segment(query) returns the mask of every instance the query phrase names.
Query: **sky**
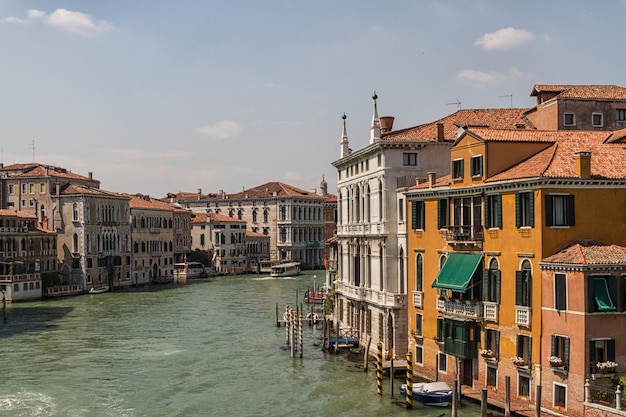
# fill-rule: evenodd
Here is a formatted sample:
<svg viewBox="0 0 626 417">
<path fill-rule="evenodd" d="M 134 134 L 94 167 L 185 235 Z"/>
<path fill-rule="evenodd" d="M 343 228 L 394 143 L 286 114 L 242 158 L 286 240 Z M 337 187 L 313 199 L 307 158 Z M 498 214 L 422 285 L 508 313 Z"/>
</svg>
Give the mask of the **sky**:
<svg viewBox="0 0 626 417">
<path fill-rule="evenodd" d="M 331 193 L 336 192 L 337 173 L 331 163 L 339 159 L 343 113 L 347 115 L 347 132 L 352 150 L 368 145 L 373 93 L 377 92 L 379 116 L 395 116 L 394 130 L 434 121 L 462 108 L 532 107 L 536 101 L 529 95 L 534 84 L 613 84 L 625 86 L 626 61 L 620 34 L 626 12 L 626 0 L 596 2 L 572 0 L 482 1 L 389 0 L 385 2 L 366 0 L 229 0 L 105 0 L 0 0 L 0 162 L 6 164 L 35 162 L 59 166 L 85 176 L 90 172 L 109 191 L 147 194 L 157 198 L 179 191 L 233 193 L 276 180 L 307 190 L 318 189 L 324 177 Z"/>
</svg>

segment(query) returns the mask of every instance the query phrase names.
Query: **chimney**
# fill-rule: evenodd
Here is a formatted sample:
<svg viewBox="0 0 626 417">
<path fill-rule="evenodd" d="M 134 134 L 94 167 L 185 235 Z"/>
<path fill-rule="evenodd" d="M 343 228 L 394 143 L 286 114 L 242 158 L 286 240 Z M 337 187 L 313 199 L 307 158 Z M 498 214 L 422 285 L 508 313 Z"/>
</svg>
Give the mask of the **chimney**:
<svg viewBox="0 0 626 417">
<path fill-rule="evenodd" d="M 198 188 L 197 191 L 197 200 L 201 200 L 202 189 L 200 188 Z"/>
<path fill-rule="evenodd" d="M 395 118 L 391 116 L 382 116 L 384 117 L 380 117 L 381 133 L 386 133 L 392 131 L 393 127 L 393 123 Z"/>
<path fill-rule="evenodd" d="M 583 151 L 578 151 L 574 153 L 575 163 L 576 175 L 582 179 L 587 179 L 591 177 L 591 152 Z"/>
<path fill-rule="evenodd" d="M 444 141 L 444 124 L 442 123 L 437 123 L 437 136 L 436 140 L 437 142 L 441 142 Z"/>
<path fill-rule="evenodd" d="M 93 172 L 88 172 L 88 176 L 90 180 L 93 180 Z"/>
<path fill-rule="evenodd" d="M 428 175 L 429 188 L 433 188 L 436 182 L 436 173 L 434 172 L 429 172 Z"/>
</svg>

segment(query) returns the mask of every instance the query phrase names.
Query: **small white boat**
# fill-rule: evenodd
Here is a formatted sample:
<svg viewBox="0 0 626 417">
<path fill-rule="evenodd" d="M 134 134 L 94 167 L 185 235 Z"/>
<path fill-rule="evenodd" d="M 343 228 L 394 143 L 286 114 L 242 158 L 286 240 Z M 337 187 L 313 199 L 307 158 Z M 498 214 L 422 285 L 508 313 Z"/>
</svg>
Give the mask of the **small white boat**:
<svg viewBox="0 0 626 417">
<path fill-rule="evenodd" d="M 105 285 L 104 286 L 94 287 L 90 288 L 88 292 L 90 293 L 88 294 L 98 294 L 106 292 L 110 291 L 109 290 L 109 286 Z"/>
<path fill-rule="evenodd" d="M 278 264 L 271 267 L 270 275 L 273 277 L 291 277 L 300 274 L 301 271 L 299 262 L 290 262 L 288 263 Z"/>
<path fill-rule="evenodd" d="M 452 398 L 452 392 L 449 386 L 446 382 L 441 381 L 439 382 L 434 382 L 416 383 L 412 385 L 413 395 L 413 399 L 421 402 L 426 405 L 438 406 L 445 407 L 449 406 Z M 400 388 L 400 392 L 402 396 L 406 396 L 406 384 L 402 384 Z"/>
</svg>

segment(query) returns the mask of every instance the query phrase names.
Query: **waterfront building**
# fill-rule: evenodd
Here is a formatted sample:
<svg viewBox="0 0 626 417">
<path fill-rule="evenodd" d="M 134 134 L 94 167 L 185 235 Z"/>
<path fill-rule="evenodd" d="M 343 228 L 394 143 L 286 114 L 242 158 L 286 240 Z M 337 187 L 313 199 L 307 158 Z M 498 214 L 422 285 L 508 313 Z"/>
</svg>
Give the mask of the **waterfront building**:
<svg viewBox="0 0 626 417">
<path fill-rule="evenodd" d="M 132 252 L 131 281 L 132 285 L 144 285 L 154 283 L 165 283 L 173 281 L 174 265 L 174 230 L 173 221 L 175 208 L 166 203 L 146 195 L 139 194 L 133 195 L 123 194 L 130 198 L 130 209 Z"/>
<path fill-rule="evenodd" d="M 213 254 L 212 263 L 215 272 L 222 274 L 239 274 L 248 270 L 247 246 L 246 236 L 247 228 L 246 221 L 216 213 L 195 213 L 192 221 L 193 229 L 193 249 L 198 249 L 205 250 Z"/>
<path fill-rule="evenodd" d="M 192 228 L 191 223 L 193 214 L 190 210 L 184 209 L 179 204 L 173 204 L 173 222 L 174 256 L 175 262 L 185 262 L 187 258 L 187 255 L 191 249 L 192 241 Z"/>
<path fill-rule="evenodd" d="M 131 251 L 131 241 L 129 197 L 83 184 L 68 184 L 56 187 L 55 193 L 49 197 L 53 204 L 52 217 L 49 222 L 57 233 L 57 251 L 60 267 L 59 271 L 63 285 L 79 285 L 84 291 L 103 286 L 122 288 L 130 285 Z"/>
<path fill-rule="evenodd" d="M 523 117 L 524 109 L 481 109 L 460 110 L 434 122 L 403 129 L 393 130 L 393 117 L 379 117 L 375 95 L 369 144 L 357 151 L 350 149 L 344 115 L 340 154 L 341 159 L 332 163 L 338 170 L 338 190 L 337 241 L 330 239 L 328 244 L 337 246 L 337 313 L 340 326 L 358 329 L 363 344 L 369 336 L 374 341 L 382 340 L 386 358 L 392 355 L 402 359 L 407 349 L 407 261 L 410 257 L 406 242 L 408 220 L 403 190 L 427 178 L 428 174 L 444 175 L 450 173 L 450 150 L 460 126 L 490 126 L 504 128 L 526 127 Z M 376 347 L 374 343 L 369 352 L 374 352 Z"/>
<path fill-rule="evenodd" d="M 201 189 L 196 193 L 181 192 L 176 194 L 170 193 L 162 201 L 174 202 L 197 213 L 209 214 L 216 213 L 246 222 L 248 230 L 270 236 L 270 260 L 297 261 L 306 269 L 323 267 L 324 211 L 324 198 L 314 192 L 308 192 L 280 182 L 270 182 L 235 194 L 227 194 L 222 191 L 216 194 L 202 194 Z"/>
<path fill-rule="evenodd" d="M 254 273 L 260 273 L 261 261 L 266 260 L 270 258 L 270 237 L 261 233 L 246 230 L 246 235 L 247 271 Z"/>
<path fill-rule="evenodd" d="M 56 233 L 39 227 L 37 217 L 33 214 L 7 209 L 0 209 L 0 290 L 4 299 L 8 302 L 35 300 L 42 299 L 42 274 L 49 273 L 54 273 L 58 270 L 56 250 Z"/>
<path fill-rule="evenodd" d="M 624 147 L 626 132 L 578 131 L 542 131 L 522 129 L 463 128 L 452 147 L 450 157 L 451 174 L 441 178 L 434 174 L 405 192 L 411 220 L 407 235 L 409 259 L 408 264 L 410 302 L 408 312 L 408 342 L 414 358 L 414 372 L 428 378 L 451 381 L 458 378 L 464 390 L 491 389 L 490 397 L 504 399 L 505 377 L 510 377 L 513 400 L 530 406 L 535 399 L 535 390 L 541 385 L 541 408 L 569 415 L 581 415 L 585 379 L 595 358 L 623 362 L 626 357 L 626 345 L 613 329 L 622 318 L 618 310 L 598 311 L 598 300 L 608 295 L 601 290 L 617 291 L 618 278 L 608 279 L 607 271 L 622 265 L 623 258 L 592 257 L 602 249 L 588 251 L 587 266 L 572 255 L 589 239 L 621 246 L 626 245 L 626 151 Z M 565 373 L 550 365 L 548 356 L 556 356 L 572 365 Z M 572 301 L 570 311 L 562 304 L 564 296 Z M 597 272 L 603 280 L 590 279 Z M 575 367 L 571 360 L 581 361 Z"/>
</svg>

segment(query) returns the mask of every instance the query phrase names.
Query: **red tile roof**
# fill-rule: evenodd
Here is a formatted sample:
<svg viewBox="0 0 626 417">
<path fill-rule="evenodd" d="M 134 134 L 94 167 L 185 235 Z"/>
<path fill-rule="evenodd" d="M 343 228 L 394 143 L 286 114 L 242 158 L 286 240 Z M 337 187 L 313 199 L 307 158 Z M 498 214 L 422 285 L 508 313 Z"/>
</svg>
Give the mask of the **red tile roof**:
<svg viewBox="0 0 626 417">
<path fill-rule="evenodd" d="M 270 237 L 269 235 L 265 235 L 261 233 L 248 230 L 246 231 L 246 235 L 247 237 L 262 238 L 267 238 L 269 241 Z"/>
<path fill-rule="evenodd" d="M 209 218 L 211 222 L 226 222 L 245 223 L 245 220 L 242 220 L 234 218 L 218 213 L 210 212 L 212 213 L 208 213 L 208 218 Z"/>
<path fill-rule="evenodd" d="M 35 214 L 27 213 L 27 212 L 8 209 L 0 209 L 0 216 L 7 217 L 14 217 L 33 220 L 36 220 L 37 218 Z"/>
<path fill-rule="evenodd" d="M 128 194 L 121 194 L 130 198 L 130 208 L 146 209 L 161 210 L 174 211 L 174 208 L 169 204 L 145 195 L 138 194 L 134 195 Z"/>
<path fill-rule="evenodd" d="M 433 122 L 409 128 L 393 131 L 383 134 L 382 139 L 389 141 L 436 141 L 438 133 L 438 124 L 443 124 L 444 128 L 444 139 L 450 141 L 456 140 L 456 136 L 459 126 L 472 127 L 479 127 L 477 126 L 505 129 L 513 129 L 518 127 L 518 125 L 523 125 L 528 128 L 523 117 L 524 113 L 527 109 L 513 108 L 501 108 L 497 109 L 467 109 L 461 110 Z"/>
<path fill-rule="evenodd" d="M 312 192 L 305 191 L 296 187 L 280 182 L 269 182 L 262 185 L 231 194 L 212 193 L 208 194 L 201 194 L 188 192 L 168 193 L 167 197 L 160 200 L 165 201 L 170 201 L 185 202 L 201 200 L 201 201 L 228 200 L 256 199 L 278 197 L 295 197 L 302 196 L 324 198 L 325 197 Z"/>
<path fill-rule="evenodd" d="M 29 164 L 16 164 L 5 166 L 0 168 L 0 172 L 7 172 L 10 177 L 25 178 L 29 178 L 52 177 L 72 179 L 87 181 L 92 181 L 99 184 L 99 181 L 91 178 L 72 173 L 72 172 L 60 167 L 35 163 L 31 163 Z"/>
<path fill-rule="evenodd" d="M 121 197 L 128 198 L 128 196 L 110 191 L 105 190 L 98 188 L 91 187 L 84 185 L 74 184 L 70 184 L 61 191 L 61 195 L 73 195 L 77 194 L 94 195 L 106 196 Z"/>
<path fill-rule="evenodd" d="M 536 96 L 542 93 L 557 93 L 559 98 L 592 99 L 621 100 L 626 100 L 626 88 L 615 85 L 544 85 L 538 84 L 533 87 L 530 96 Z"/>
<path fill-rule="evenodd" d="M 626 264 L 626 248 L 624 247 L 600 242 L 592 240 L 584 240 L 575 242 L 560 250 L 554 254 L 543 259 L 541 263 L 549 263 L 575 265 L 605 265 Z"/>
</svg>

